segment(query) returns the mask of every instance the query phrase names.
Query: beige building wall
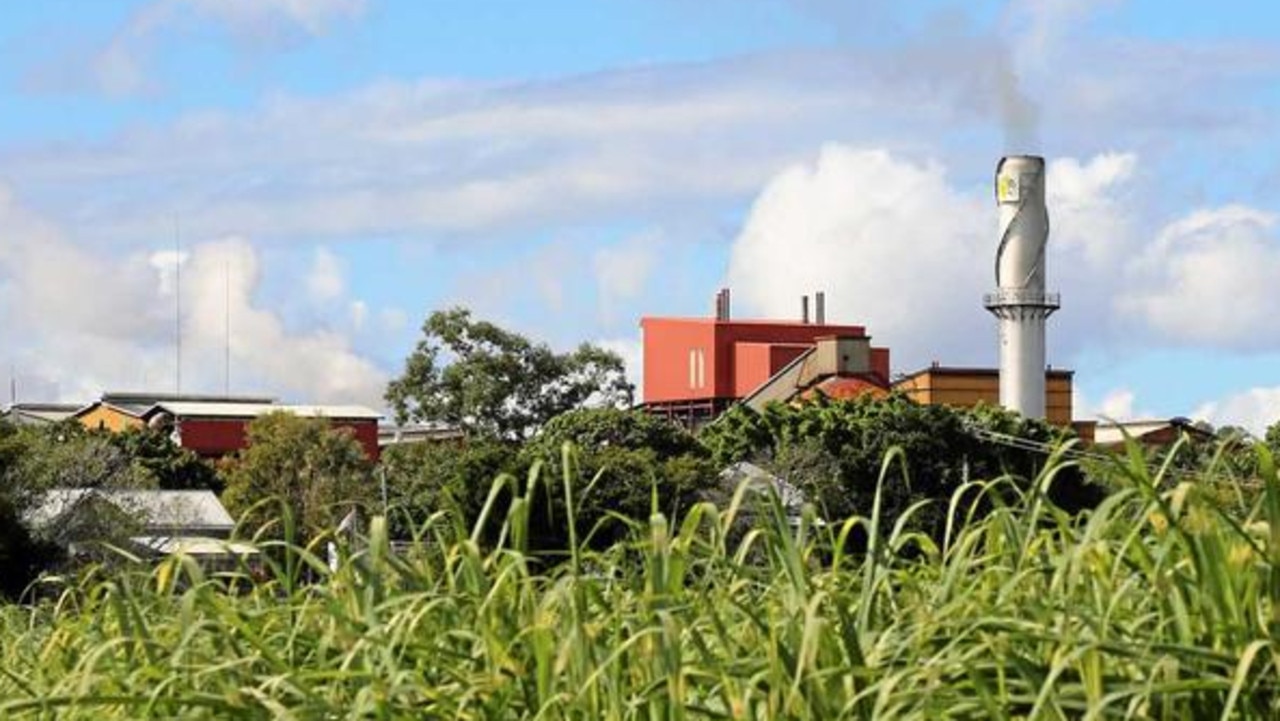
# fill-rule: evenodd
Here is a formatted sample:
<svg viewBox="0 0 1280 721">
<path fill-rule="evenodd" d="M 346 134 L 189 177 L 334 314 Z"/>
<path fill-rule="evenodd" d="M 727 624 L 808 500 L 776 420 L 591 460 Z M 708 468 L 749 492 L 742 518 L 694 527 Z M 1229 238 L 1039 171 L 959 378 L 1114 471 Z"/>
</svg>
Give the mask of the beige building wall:
<svg viewBox="0 0 1280 721">
<path fill-rule="evenodd" d="M 143 426 L 142 420 L 117 408 L 102 403 L 98 403 L 76 415 L 77 419 L 88 429 L 101 429 L 113 432 L 120 432 L 130 428 L 139 428 Z"/>
<path fill-rule="evenodd" d="M 974 407 L 980 402 L 992 405 L 999 405 L 999 377 L 997 371 L 984 369 L 964 369 L 930 368 L 894 383 L 894 390 L 901 392 L 918 403 L 929 405 L 946 405 L 956 407 Z M 1056 425 L 1070 425 L 1072 421 L 1072 378 L 1069 371 L 1051 371 L 1046 374 L 1046 421 Z"/>
</svg>

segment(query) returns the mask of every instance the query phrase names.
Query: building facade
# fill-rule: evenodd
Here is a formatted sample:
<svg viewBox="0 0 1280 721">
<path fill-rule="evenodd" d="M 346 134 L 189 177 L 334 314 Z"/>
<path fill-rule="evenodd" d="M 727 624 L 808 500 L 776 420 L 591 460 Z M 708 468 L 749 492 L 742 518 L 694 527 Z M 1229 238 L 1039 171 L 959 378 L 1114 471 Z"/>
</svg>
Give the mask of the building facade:
<svg viewBox="0 0 1280 721">
<path fill-rule="evenodd" d="M 970 408 L 982 403 L 993 406 L 1000 406 L 1000 370 L 992 368 L 951 367 L 935 365 L 897 379 L 893 384 L 893 389 L 922 404 Z M 1051 370 L 1045 371 L 1045 421 L 1060 426 L 1072 426 L 1072 398 L 1073 372 L 1068 370 Z"/>
</svg>

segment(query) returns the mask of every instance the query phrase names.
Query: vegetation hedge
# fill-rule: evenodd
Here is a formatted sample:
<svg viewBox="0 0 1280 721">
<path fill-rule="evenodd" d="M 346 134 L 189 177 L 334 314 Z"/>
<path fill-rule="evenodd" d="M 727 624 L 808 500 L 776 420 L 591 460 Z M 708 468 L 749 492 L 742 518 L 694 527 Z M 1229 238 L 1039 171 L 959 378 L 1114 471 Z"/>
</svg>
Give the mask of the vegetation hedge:
<svg viewBox="0 0 1280 721">
<path fill-rule="evenodd" d="M 860 719 L 1017 718 L 1277 718 L 1280 706 L 1280 484 L 1269 452 L 1259 449 L 1258 487 L 1240 487 L 1229 509 L 1192 482 L 1172 482 L 1135 451 L 1102 471 L 1116 491 L 1097 507 L 1076 516 L 1051 503 L 1046 492 L 1071 465 L 1054 460 L 1027 490 L 998 479 L 973 480 L 978 492 L 1013 496 L 978 522 L 962 523 L 974 498 L 960 488 L 943 503 L 954 522 L 939 541 L 886 521 L 884 492 L 898 477 L 900 454 L 895 451 L 868 513 L 817 525 L 813 508 L 792 525 L 778 506 L 737 542 L 729 541 L 742 496 L 723 507 L 696 504 L 679 524 L 654 513 L 607 549 L 576 546 L 565 564 L 534 564 L 527 547 L 532 497 L 549 490 L 573 506 L 574 479 L 530 481 L 499 520 L 502 542 L 488 545 L 440 515 L 425 525 L 414 549 L 392 553 L 386 523 L 379 517 L 333 568 L 317 555 L 323 537 L 304 547 L 281 540 L 264 546 L 265 580 L 241 571 L 212 576 L 183 556 L 134 573 L 87 573 L 39 604 L 0 607 L 0 716 L 7 718 L 734 718 Z M 844 554 L 842 541 L 856 526 L 869 534 L 865 553 Z"/>
</svg>

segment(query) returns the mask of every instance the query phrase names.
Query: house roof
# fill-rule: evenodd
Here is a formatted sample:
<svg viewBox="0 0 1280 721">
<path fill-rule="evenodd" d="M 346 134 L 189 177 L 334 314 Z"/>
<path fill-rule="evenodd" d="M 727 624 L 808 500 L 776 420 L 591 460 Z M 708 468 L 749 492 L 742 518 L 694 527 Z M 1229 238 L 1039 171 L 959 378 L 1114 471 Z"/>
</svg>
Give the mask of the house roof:
<svg viewBox="0 0 1280 721">
<path fill-rule="evenodd" d="M 275 404 L 275 398 L 263 396 L 233 396 L 225 395 L 158 393 L 146 392 L 125 392 L 113 391 L 104 393 L 100 399 L 82 407 L 73 414 L 78 417 L 100 406 L 105 406 L 136 418 L 142 418 L 151 408 L 160 403 L 197 403 L 201 404 L 216 403 Z"/>
<path fill-rule="evenodd" d="M 77 418 L 83 416 L 97 408 L 104 407 L 113 409 L 123 414 L 137 418 L 141 418 L 147 407 L 132 405 L 120 405 L 100 400 L 92 402 L 77 409 L 71 416 Z"/>
<path fill-rule="evenodd" d="M 144 489 L 138 490 L 76 488 L 72 489 L 54 489 L 44 493 L 38 503 L 25 513 L 25 520 L 37 529 L 53 524 L 81 503 L 92 497 L 101 498 L 129 513 L 137 514 L 144 526 L 150 528 L 182 529 L 187 532 L 229 532 L 234 528 L 235 522 L 213 492 L 206 490 L 164 490 Z"/>
<path fill-rule="evenodd" d="M 1140 440 L 1146 436 L 1166 430 L 1185 431 L 1193 436 L 1208 437 L 1212 434 L 1194 426 L 1187 418 L 1175 417 L 1170 419 L 1146 419 L 1114 423 L 1110 422 L 1099 422 L 1095 427 L 1093 440 L 1096 445 L 1116 445 L 1124 443 L 1126 434 L 1135 440 Z"/>
<path fill-rule="evenodd" d="M 813 385 L 803 393 L 804 397 L 809 397 L 817 391 L 832 399 L 850 399 L 868 393 L 878 398 L 888 397 L 889 392 L 881 382 L 864 376 L 830 376 Z"/>
<path fill-rule="evenodd" d="M 898 377 L 895 384 L 925 375 L 970 376 L 999 377 L 999 368 L 952 366 L 933 365 L 909 374 Z M 1062 369 L 1047 369 L 1045 374 L 1049 377 L 1060 378 L 1070 378 L 1074 376 L 1074 371 Z"/>
<path fill-rule="evenodd" d="M 462 438 L 465 434 L 458 427 L 443 423 L 423 423 L 419 424 L 393 425 L 378 425 L 378 441 L 381 446 L 439 440 L 446 440 Z"/>
<path fill-rule="evenodd" d="M 224 402 L 247 403 L 275 403 L 276 399 L 269 396 L 236 395 L 196 394 L 165 393 L 125 391 L 109 391 L 102 394 L 101 401 L 119 405 L 140 405 L 148 408 L 156 403 L 169 402 Z"/>
<path fill-rule="evenodd" d="M 49 403 L 16 403 L 7 407 L 1 415 L 15 423 L 22 424 L 34 424 L 53 423 L 64 420 L 70 417 L 80 408 L 79 404 Z"/>
<path fill-rule="evenodd" d="M 165 412 L 180 418 L 226 418 L 243 419 L 252 418 L 274 412 L 283 412 L 305 417 L 320 417 L 349 420 L 357 419 L 377 420 L 383 416 L 379 413 L 366 407 L 357 405 L 278 405 L 265 403 L 205 402 L 162 402 L 154 405 L 143 414 L 143 418 L 149 418 L 158 413 Z"/>
<path fill-rule="evenodd" d="M 256 555 L 258 551 L 256 546 L 245 542 L 214 538 L 174 536 L 135 536 L 129 540 L 153 552 L 166 555 L 180 553 L 190 556 L 223 556 L 228 555 L 241 556 Z"/>
</svg>

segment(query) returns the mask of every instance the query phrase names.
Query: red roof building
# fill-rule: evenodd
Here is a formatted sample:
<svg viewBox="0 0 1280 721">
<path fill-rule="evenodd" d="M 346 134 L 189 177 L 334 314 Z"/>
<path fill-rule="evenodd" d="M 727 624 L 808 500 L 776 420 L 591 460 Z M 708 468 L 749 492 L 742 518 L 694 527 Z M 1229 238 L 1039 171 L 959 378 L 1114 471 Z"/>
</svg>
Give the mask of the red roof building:
<svg viewBox="0 0 1280 721">
<path fill-rule="evenodd" d="M 147 424 L 171 427 L 175 442 L 205 458 L 217 458 L 245 448 L 247 444 L 246 427 L 255 417 L 274 412 L 283 412 L 306 417 L 319 417 L 327 419 L 332 427 L 350 429 L 370 460 L 376 463 L 380 457 L 378 430 L 379 413 L 360 406 L 319 406 L 279 405 L 256 403 L 178 402 L 164 402 L 153 406 L 141 416 Z"/>
<path fill-rule="evenodd" d="M 643 405 L 651 411 L 692 425 L 716 417 L 732 404 L 754 394 L 788 366 L 817 348 L 819 338 L 828 337 L 851 341 L 867 349 L 860 374 L 862 382 L 885 388 L 889 386 L 890 349 L 870 347 L 864 326 L 820 322 L 808 323 L 806 317 L 796 321 L 738 320 L 728 318 L 727 299 L 717 298 L 717 316 L 709 318 L 644 317 L 641 321 L 643 337 Z"/>
</svg>

